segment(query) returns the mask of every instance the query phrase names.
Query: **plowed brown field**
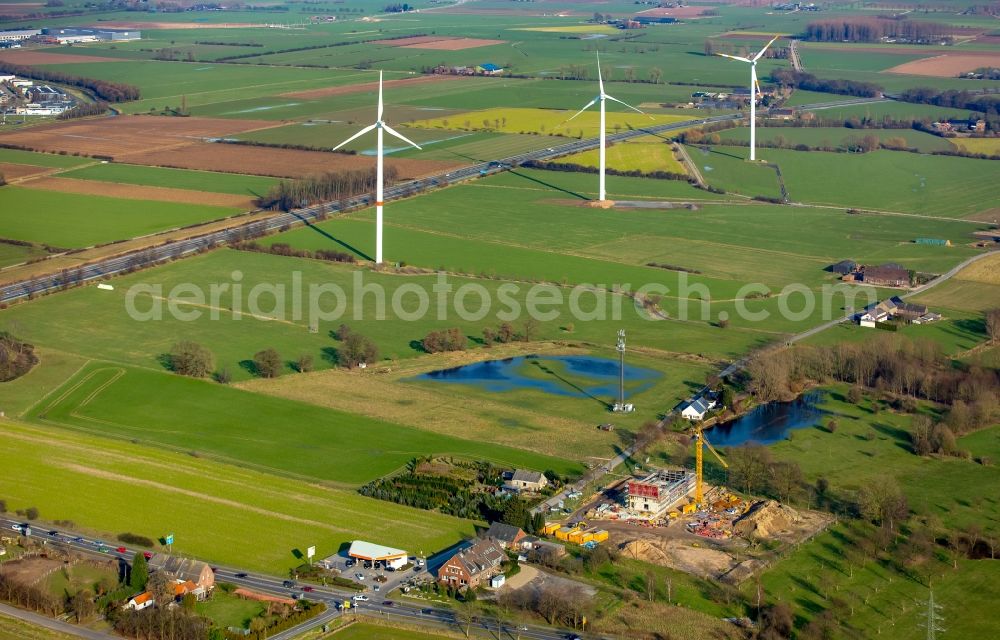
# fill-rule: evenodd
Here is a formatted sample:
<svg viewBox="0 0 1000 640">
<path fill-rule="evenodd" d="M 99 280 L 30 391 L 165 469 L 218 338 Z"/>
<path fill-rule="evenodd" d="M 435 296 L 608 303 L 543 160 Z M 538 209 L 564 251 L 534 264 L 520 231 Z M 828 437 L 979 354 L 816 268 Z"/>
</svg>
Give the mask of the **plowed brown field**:
<svg viewBox="0 0 1000 640">
<path fill-rule="evenodd" d="M 108 156 L 117 159 L 133 154 L 169 147 L 185 146 L 199 142 L 204 138 L 221 137 L 258 129 L 280 126 L 281 122 L 230 119 L 162 117 L 158 116 L 119 116 L 100 119 L 59 122 L 0 135 L 0 142 L 48 152 L 61 152 Z"/>
<path fill-rule="evenodd" d="M 31 165 L 10 163 L 0 162 L 0 172 L 8 182 L 27 176 L 44 173 L 53 170 L 50 168 Z"/>
<path fill-rule="evenodd" d="M 1000 54 L 993 52 L 970 52 L 958 54 L 950 53 L 900 64 L 884 71 L 888 73 L 893 73 L 937 77 L 954 77 L 977 68 L 989 66 L 996 67 L 1000 66 Z"/>
<path fill-rule="evenodd" d="M 96 195 L 119 198 L 195 204 L 239 208 L 243 210 L 250 210 L 256 208 L 251 197 L 232 194 L 223 194 L 163 187 L 147 186 L 57 177 L 43 177 L 20 183 L 22 187 L 33 189 L 88 195 Z"/>
<path fill-rule="evenodd" d="M 453 39 L 443 39 L 435 41 L 423 43 L 405 45 L 401 48 L 406 48 L 447 51 L 456 51 L 500 44 L 504 44 L 507 41 L 502 40 L 469 38 L 457 38 Z"/>
<path fill-rule="evenodd" d="M 199 143 L 178 148 L 155 150 L 129 156 L 129 162 L 157 166 L 293 178 L 333 171 L 374 167 L 375 159 L 367 156 L 311 151 L 257 147 L 227 144 Z M 386 165 L 398 168 L 401 178 L 413 178 L 461 166 L 464 163 L 424 160 L 386 158 Z"/>
<path fill-rule="evenodd" d="M 378 89 L 378 82 L 371 82 L 342 86 L 338 86 L 279 94 L 284 97 L 304 99 L 317 99 L 332 96 L 374 91 Z M 435 76 L 421 76 L 413 78 L 387 80 L 383 82 L 384 88 L 391 88 L 403 85 L 407 87 L 449 81 L 461 80 L 462 78 L 455 76 L 433 75 Z"/>
</svg>

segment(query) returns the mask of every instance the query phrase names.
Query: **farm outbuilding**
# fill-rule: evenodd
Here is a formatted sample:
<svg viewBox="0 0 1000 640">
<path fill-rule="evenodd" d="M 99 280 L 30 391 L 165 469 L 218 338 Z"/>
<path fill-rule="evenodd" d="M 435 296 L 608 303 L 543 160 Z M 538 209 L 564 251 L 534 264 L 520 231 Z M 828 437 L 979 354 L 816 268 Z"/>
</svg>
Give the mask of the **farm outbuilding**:
<svg viewBox="0 0 1000 640">
<path fill-rule="evenodd" d="M 951 246 L 951 241 L 946 239 L 932 238 L 918 238 L 913 241 L 917 244 L 936 246 Z"/>
</svg>

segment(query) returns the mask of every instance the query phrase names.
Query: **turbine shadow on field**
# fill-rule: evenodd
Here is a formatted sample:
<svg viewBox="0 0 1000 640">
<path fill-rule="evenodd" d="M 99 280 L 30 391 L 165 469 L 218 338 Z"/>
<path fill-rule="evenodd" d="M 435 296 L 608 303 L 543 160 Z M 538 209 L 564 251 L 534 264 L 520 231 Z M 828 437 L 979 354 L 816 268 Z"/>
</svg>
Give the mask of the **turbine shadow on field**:
<svg viewBox="0 0 1000 640">
<path fill-rule="evenodd" d="M 519 172 L 515 170 L 511 170 L 509 173 L 516 176 L 521 177 L 552 189 L 562 192 L 580 199 L 588 201 L 592 199 L 587 196 L 583 195 L 544 181 L 539 179 Z"/>
<path fill-rule="evenodd" d="M 293 213 L 298 219 L 304 223 L 305 227 L 338 244 L 349 251 L 368 261 L 373 261 L 374 259 L 363 251 L 336 237 L 314 225 L 309 220 L 298 214 Z"/>
</svg>

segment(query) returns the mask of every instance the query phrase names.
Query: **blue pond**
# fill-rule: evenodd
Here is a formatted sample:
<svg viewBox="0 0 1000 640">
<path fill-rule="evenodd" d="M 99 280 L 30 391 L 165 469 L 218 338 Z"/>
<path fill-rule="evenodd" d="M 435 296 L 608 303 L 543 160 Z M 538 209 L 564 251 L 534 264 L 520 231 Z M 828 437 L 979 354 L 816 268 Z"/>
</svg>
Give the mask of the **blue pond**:
<svg viewBox="0 0 1000 640">
<path fill-rule="evenodd" d="M 716 446 L 738 446 L 751 443 L 770 444 L 786 439 L 790 431 L 813 426 L 827 412 L 818 406 L 822 402 L 825 391 L 813 391 L 803 395 L 791 402 L 773 402 L 759 406 L 738 419 L 712 427 L 706 431 L 709 441 Z"/>
<path fill-rule="evenodd" d="M 500 360 L 488 361 L 425 373 L 412 379 L 458 384 L 474 385 L 491 392 L 500 392 L 521 389 L 533 389 L 556 395 L 583 397 L 607 396 L 616 397 L 618 392 L 619 362 L 612 359 L 584 356 L 537 356 L 529 355 Z M 626 395 L 633 395 L 650 387 L 662 374 L 657 371 L 625 364 Z"/>
</svg>

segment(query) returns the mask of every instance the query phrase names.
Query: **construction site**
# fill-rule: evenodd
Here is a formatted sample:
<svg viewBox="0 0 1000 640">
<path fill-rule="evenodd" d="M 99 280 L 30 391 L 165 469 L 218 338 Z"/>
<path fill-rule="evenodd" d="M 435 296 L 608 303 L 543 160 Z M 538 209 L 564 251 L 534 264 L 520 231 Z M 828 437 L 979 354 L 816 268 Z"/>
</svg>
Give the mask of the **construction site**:
<svg viewBox="0 0 1000 640">
<path fill-rule="evenodd" d="M 742 497 L 722 486 L 708 486 L 703 477 L 703 449 L 707 448 L 725 469 L 729 466 L 695 426 L 695 469 L 651 468 L 619 478 L 583 501 L 578 509 L 563 522 L 549 522 L 544 533 L 565 542 L 592 546 L 605 539 L 628 557 L 670 567 L 704 577 L 738 583 L 748 577 L 763 564 L 755 549 L 758 541 L 769 540 L 779 543 L 778 547 L 803 541 L 826 527 L 831 520 L 829 516 L 815 511 L 795 509 L 772 500 Z"/>
</svg>

